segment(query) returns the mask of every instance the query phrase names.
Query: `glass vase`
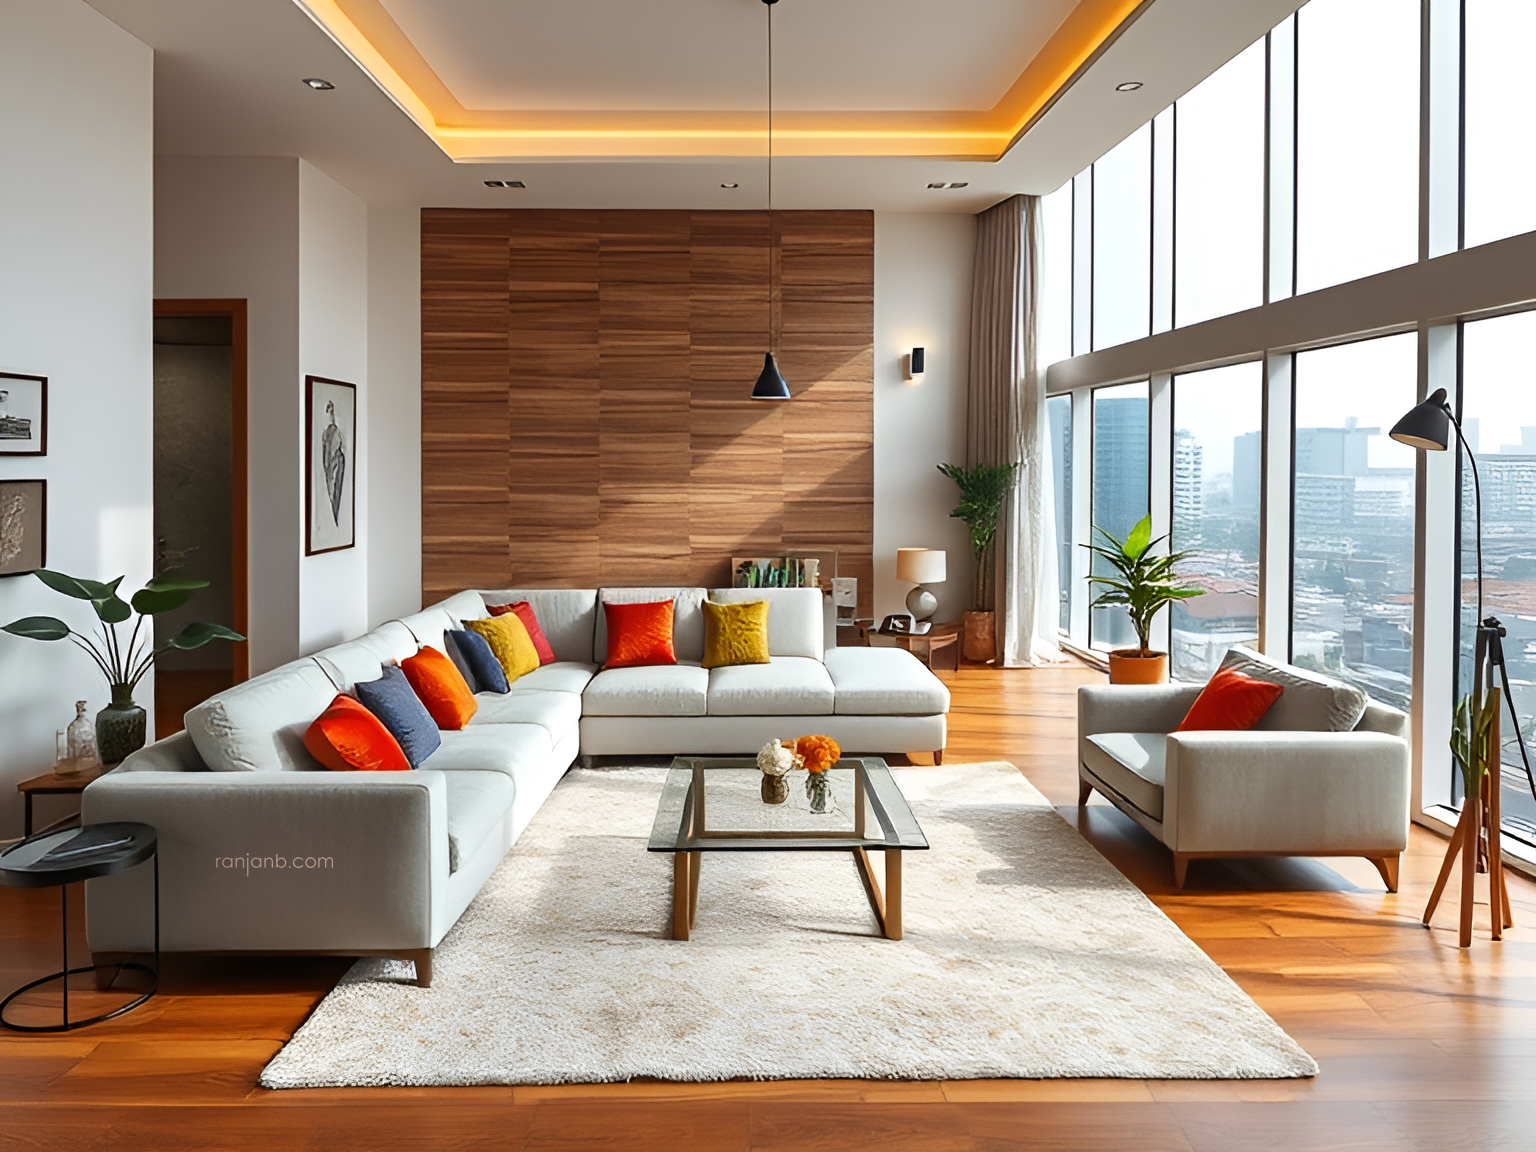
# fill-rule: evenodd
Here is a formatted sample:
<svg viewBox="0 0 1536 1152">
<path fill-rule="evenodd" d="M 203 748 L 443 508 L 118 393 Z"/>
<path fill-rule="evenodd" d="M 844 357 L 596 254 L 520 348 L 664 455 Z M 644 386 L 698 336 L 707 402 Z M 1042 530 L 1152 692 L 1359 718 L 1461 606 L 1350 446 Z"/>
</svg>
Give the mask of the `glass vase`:
<svg viewBox="0 0 1536 1152">
<path fill-rule="evenodd" d="M 111 688 L 112 694 L 111 703 L 96 715 L 96 737 L 98 751 L 102 764 L 116 764 L 144 746 L 146 734 L 146 711 L 134 702 L 130 687 L 125 684 L 113 684 Z"/>
<path fill-rule="evenodd" d="M 74 771 L 80 771 L 96 767 L 100 764 L 95 727 L 87 714 L 88 701 L 81 700 L 76 702 L 76 716 L 66 729 L 66 753 Z"/>
<path fill-rule="evenodd" d="M 813 814 L 828 814 L 834 812 L 836 808 L 832 793 L 831 782 L 826 772 L 808 773 L 805 788 L 805 793 L 809 802 L 810 810 Z"/>
</svg>

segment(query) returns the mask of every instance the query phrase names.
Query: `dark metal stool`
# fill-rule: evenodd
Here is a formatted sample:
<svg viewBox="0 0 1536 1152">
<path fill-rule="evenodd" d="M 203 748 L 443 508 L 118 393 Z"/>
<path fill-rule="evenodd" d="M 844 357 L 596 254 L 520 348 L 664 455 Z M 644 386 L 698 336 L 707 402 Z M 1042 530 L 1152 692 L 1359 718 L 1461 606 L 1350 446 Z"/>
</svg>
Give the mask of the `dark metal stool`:
<svg viewBox="0 0 1536 1152">
<path fill-rule="evenodd" d="M 63 1032 L 112 1019 L 142 1005 L 157 992 L 160 969 L 160 940 L 157 835 L 154 827 L 136 822 L 112 822 L 46 832 L 24 840 L 0 854 L 0 884 L 17 887 L 61 887 L 63 970 L 19 987 L 0 1001 L 0 1024 L 21 1032 Z M 154 970 L 134 962 L 68 968 L 68 884 L 116 874 L 150 859 L 154 861 Z M 111 1012 L 84 1020 L 70 1021 L 68 976 L 107 968 L 132 969 L 149 973 L 154 979 L 148 991 Z M 63 998 L 61 1025 L 20 1025 L 5 1019 L 5 1010 L 19 995 L 54 980 L 62 980 Z"/>
</svg>

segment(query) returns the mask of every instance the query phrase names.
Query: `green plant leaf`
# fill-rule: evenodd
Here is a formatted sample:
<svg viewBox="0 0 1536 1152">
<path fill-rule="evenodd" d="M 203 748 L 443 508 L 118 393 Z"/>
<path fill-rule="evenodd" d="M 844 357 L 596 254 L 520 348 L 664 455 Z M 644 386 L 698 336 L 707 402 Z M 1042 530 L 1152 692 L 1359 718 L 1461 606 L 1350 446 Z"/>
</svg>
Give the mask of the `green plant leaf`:
<svg viewBox="0 0 1536 1152">
<path fill-rule="evenodd" d="M 189 624 L 171 642 L 172 647 L 183 650 L 188 650 L 198 648 L 213 640 L 220 639 L 239 642 L 246 640 L 244 636 L 224 626 L 205 622 L 194 622 Z"/>
<path fill-rule="evenodd" d="M 99 619 L 108 624 L 116 624 L 127 620 L 132 613 L 129 604 L 114 595 L 93 600 L 93 604 Z"/>
<path fill-rule="evenodd" d="M 1137 522 L 1126 539 L 1123 550 L 1128 557 L 1139 559 L 1146 553 L 1151 543 L 1151 519 L 1149 514 Z"/>
<path fill-rule="evenodd" d="M 161 592 L 180 591 L 193 591 L 210 586 L 208 580 L 155 576 L 144 587 L 145 591 Z"/>
<path fill-rule="evenodd" d="M 183 605 L 191 598 L 193 591 L 192 587 L 164 589 L 150 585 L 135 593 L 131 601 L 133 609 L 143 615 L 155 615 L 173 610 Z M 206 586 L 206 582 L 197 582 L 196 587 Z"/>
<path fill-rule="evenodd" d="M 43 616 L 34 616 L 16 620 L 0 629 L 7 633 L 22 637 L 40 640 L 62 640 L 69 635 L 70 629 L 64 622 L 55 618 Z"/>
<path fill-rule="evenodd" d="M 110 586 L 93 581 L 78 579 L 58 572 L 40 568 L 34 571 L 34 575 L 51 589 L 76 599 L 89 600 L 103 599 L 114 594 L 116 581 Z"/>
</svg>

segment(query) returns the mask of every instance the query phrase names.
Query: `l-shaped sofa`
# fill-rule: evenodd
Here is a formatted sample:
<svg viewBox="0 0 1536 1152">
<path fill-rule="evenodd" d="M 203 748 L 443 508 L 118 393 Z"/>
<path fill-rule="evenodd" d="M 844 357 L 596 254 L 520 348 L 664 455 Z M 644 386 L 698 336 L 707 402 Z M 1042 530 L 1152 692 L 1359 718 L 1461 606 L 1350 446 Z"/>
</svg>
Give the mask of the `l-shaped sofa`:
<svg viewBox="0 0 1536 1152">
<path fill-rule="evenodd" d="M 432 954 L 578 755 L 751 754 L 772 738 L 827 733 L 850 753 L 932 753 L 939 763 L 945 743 L 949 691 L 917 658 L 895 648 L 825 647 L 823 595 L 815 589 L 606 588 L 470 591 L 237 685 L 189 711 L 185 730 L 142 749 L 84 790 L 82 821 L 138 820 L 158 828 L 162 951 L 390 956 L 415 962 L 418 982 L 430 984 Z M 321 769 L 302 745 L 303 732 L 335 696 L 428 644 L 441 650 L 444 630 L 488 615 L 488 605 L 528 600 L 558 660 L 516 679 L 507 694 L 480 693 L 478 712 L 466 729 L 442 732 L 442 745 L 416 771 L 335 773 Z M 152 870 L 142 868 L 87 883 L 87 933 L 98 964 L 152 950 Z M 676 665 L 601 670 L 608 644 L 602 603 L 632 603 L 673 599 Z M 704 599 L 719 601 L 768 600 L 769 663 L 704 669 Z"/>
</svg>

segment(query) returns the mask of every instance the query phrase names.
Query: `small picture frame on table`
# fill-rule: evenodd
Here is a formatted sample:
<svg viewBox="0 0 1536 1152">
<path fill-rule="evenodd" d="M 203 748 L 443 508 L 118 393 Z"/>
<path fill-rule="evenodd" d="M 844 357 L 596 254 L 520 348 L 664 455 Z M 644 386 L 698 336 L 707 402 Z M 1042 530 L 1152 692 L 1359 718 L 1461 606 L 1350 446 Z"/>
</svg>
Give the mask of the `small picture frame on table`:
<svg viewBox="0 0 1536 1152">
<path fill-rule="evenodd" d="M 0 456 L 45 456 L 47 447 L 47 377 L 0 371 Z"/>
<path fill-rule="evenodd" d="M 316 376 L 306 376 L 306 530 L 305 555 L 315 555 L 355 547 L 355 481 L 357 464 L 356 433 L 356 385 Z"/>
<path fill-rule="evenodd" d="M 47 481 L 38 480 L 0 480 L 0 577 L 23 575 L 46 566 L 47 507 Z"/>
</svg>

